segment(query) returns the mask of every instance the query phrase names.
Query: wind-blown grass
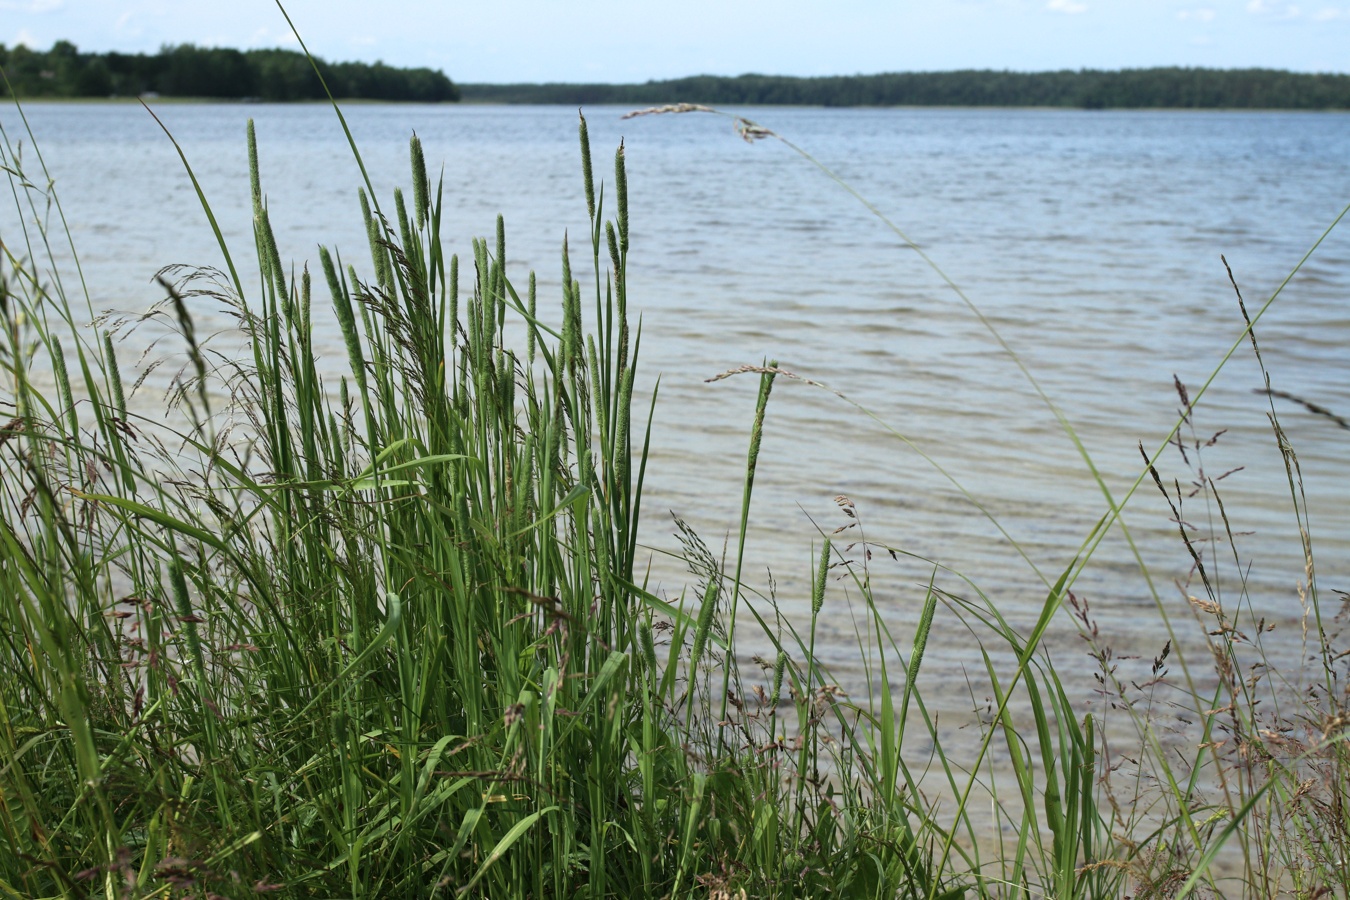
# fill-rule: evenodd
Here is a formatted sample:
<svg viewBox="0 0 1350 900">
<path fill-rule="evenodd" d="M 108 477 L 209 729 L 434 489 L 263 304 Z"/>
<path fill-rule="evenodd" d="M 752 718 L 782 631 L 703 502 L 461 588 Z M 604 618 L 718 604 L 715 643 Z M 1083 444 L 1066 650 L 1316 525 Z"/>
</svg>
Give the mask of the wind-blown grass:
<svg viewBox="0 0 1350 900">
<path fill-rule="evenodd" d="M 735 560 L 722 560 L 682 526 L 690 586 L 675 604 L 644 589 L 638 536 L 650 419 L 632 408 L 642 330 L 629 311 L 627 189 L 622 145 L 614 156 L 613 197 L 593 171 L 584 118 L 579 136 L 589 228 L 577 267 L 563 239 L 561 297 L 551 313 L 508 279 L 504 223 L 460 260 L 441 241 L 442 200 L 416 137 L 410 144 L 411 193 L 396 192 L 388 215 L 367 183 L 356 197 L 370 243 L 360 269 L 322 249 L 316 278 L 283 264 L 272 232 L 252 127 L 248 134 L 259 286 L 248 292 L 223 239 L 227 271 L 165 270 L 166 315 L 183 338 L 172 418 L 130 410 L 112 334 L 81 326 L 88 292 L 66 288 L 40 225 L 5 239 L 0 464 L 0 896 L 560 897 L 565 896 L 738 897 L 1170 896 L 1196 888 L 1264 897 L 1277 888 L 1345 896 L 1348 835 L 1344 668 L 1306 544 L 1307 607 L 1323 676 L 1290 712 L 1290 692 L 1241 669 L 1260 648 L 1239 624 L 1254 608 L 1228 605 L 1186 529 L 1201 616 L 1215 620 L 1213 684 L 1168 678 L 1165 648 L 1142 686 L 1121 676 L 1072 583 L 1125 503 L 1107 495 L 1108 512 L 1071 567 L 1046 579 L 1047 599 L 1032 630 L 1019 631 L 989 594 L 933 562 L 914 635 L 894 635 L 876 602 L 869 553 L 905 551 L 862 535 L 846 547 L 823 536 L 811 559 L 810 621 L 786 621 L 741 579 L 763 422 L 779 367 L 745 366 L 758 375 Z M 939 612 L 963 623 L 993 699 L 967 772 L 922 697 L 924 652 Z M 1067 605 L 1140 742 L 1130 771 L 1039 644 L 1050 619 Z M 852 698 L 815 656 L 818 619 L 829 603 L 861 609 L 860 656 L 869 680 Z M 1164 686 L 1181 692 L 1201 731 L 1181 755 L 1154 730 L 1153 696 Z M 209 302 L 231 311 L 246 342 L 243 356 L 220 356 L 196 337 L 191 310 Z M 348 358 L 337 383 L 324 382 L 312 339 L 316 293 L 335 313 Z M 3 160 L 22 222 L 56 201 L 46 172 L 30 179 L 7 133 Z M 1236 892 L 1210 864 L 1234 843 L 1244 859 Z M 750 664 L 735 652 L 749 630 L 775 652 Z M 1302 517 L 1297 459 L 1271 411 Z M 1184 396 L 1179 429 L 1193 429 L 1196 396 Z M 995 745 L 1009 756 L 1004 769 L 988 764 Z M 841 513 L 858 524 L 862 513 L 841 497 Z M 1222 511 L 1217 482 L 1201 485 Z"/>
</svg>

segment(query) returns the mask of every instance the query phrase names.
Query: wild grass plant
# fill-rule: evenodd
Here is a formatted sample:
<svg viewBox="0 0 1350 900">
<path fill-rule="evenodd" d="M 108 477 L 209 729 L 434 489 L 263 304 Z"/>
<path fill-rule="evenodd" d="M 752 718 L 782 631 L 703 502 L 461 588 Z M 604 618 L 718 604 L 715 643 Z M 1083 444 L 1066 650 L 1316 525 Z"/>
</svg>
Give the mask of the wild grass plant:
<svg viewBox="0 0 1350 900">
<path fill-rule="evenodd" d="M 54 196 L 39 157 L 34 178 L 6 132 L 3 159 L 24 231 L 5 238 L 0 303 L 5 321 L 0 564 L 0 897 L 534 897 L 1059 896 L 1346 896 L 1350 825 L 1345 676 L 1334 610 L 1317 585 L 1309 535 L 1303 577 L 1315 678 L 1270 669 L 1217 478 L 1202 476 L 1194 396 L 1184 393 L 1178 425 L 1139 472 L 1167 495 L 1193 575 L 1187 586 L 1211 659 L 1186 662 L 1178 634 L 1140 680 L 1123 672 L 1073 584 L 1129 498 L 1106 497 L 1109 509 L 1068 570 L 1046 577 L 1046 600 L 1030 629 L 1009 622 L 992 593 L 933 563 L 914 633 L 895 634 L 877 599 L 872 552 L 905 553 L 862 532 L 860 511 L 841 497 L 845 528 L 813 548 L 809 620 L 788 621 L 745 580 L 744 551 L 762 431 L 779 366 L 744 366 L 760 383 L 749 429 L 740 532 L 723 555 L 681 528 L 690 585 L 674 603 L 646 590 L 639 539 L 650 416 L 633 409 L 642 327 L 629 313 L 627 182 L 621 145 L 610 185 L 595 177 L 584 118 L 578 127 L 588 227 L 577 268 L 564 238 L 559 303 L 541 306 L 532 274 L 523 290 L 508 279 L 504 223 L 460 259 L 441 243 L 442 197 L 415 137 L 410 146 L 411 189 L 382 208 L 368 180 L 356 196 L 370 244 L 358 267 L 323 249 L 315 276 L 279 258 L 252 128 L 248 141 L 258 273 L 248 288 L 222 238 L 225 270 L 166 269 L 162 313 L 182 338 L 171 418 L 130 408 L 115 339 L 52 254 Z M 978 746 L 970 768 L 925 704 L 923 656 L 939 614 L 964 627 L 993 700 L 980 726 L 960 739 Z M 1040 644 L 1052 619 L 1069 611 L 1098 664 L 1098 688 L 1136 740 L 1122 748 Z M 834 602 L 859 610 L 863 686 L 842 686 L 815 654 L 819 617 Z M 1184 450 L 1220 540 L 1201 543 L 1157 468 L 1163 451 Z M 193 330 L 193 310 L 209 302 L 231 311 L 246 342 L 244 355 L 220 355 Z M 342 376 L 326 381 L 314 347 L 315 294 L 335 315 L 347 352 Z M 1271 408 L 1302 533 L 1308 536 L 1296 457 Z M 1162 706 L 1192 710 L 1192 735 L 1160 730 Z M 749 641 L 774 648 L 753 661 L 735 652 Z M 746 139 L 778 135 L 738 119 Z M 1213 864 L 1237 853 L 1231 877 Z"/>
<path fill-rule="evenodd" d="M 693 592 L 676 607 L 644 591 L 635 563 L 647 432 L 631 406 L 641 339 L 627 312 L 628 219 L 623 147 L 615 156 L 612 220 L 593 174 L 584 120 L 580 129 L 591 279 L 583 289 L 564 241 L 561 311 L 550 326 L 531 285 L 522 295 L 506 278 L 506 231 L 474 243 L 465 269 L 439 242 L 442 202 L 415 137 L 411 145 L 412 191 L 395 193 L 389 218 L 366 190 L 358 194 L 370 241 L 368 277 L 323 249 L 318 277 L 286 274 L 271 230 L 253 132 L 248 133 L 259 278 L 250 294 L 223 242 L 227 271 L 167 269 L 160 279 L 185 352 L 170 420 L 130 409 L 112 334 L 85 328 L 63 280 L 46 280 L 33 262 L 50 231 L 7 238 L 3 300 L 8 424 L 4 431 L 3 647 L 0 892 L 15 897 L 253 896 L 658 896 L 713 892 L 787 896 L 826 890 L 942 895 L 952 876 L 934 871 L 895 798 L 874 797 L 860 779 L 858 726 L 821 670 L 792 664 L 787 648 L 748 686 L 729 647 L 735 625 L 721 622 L 739 588 L 692 535 Z M 346 344 L 348 371 L 335 385 L 321 379 L 311 337 L 315 291 L 331 303 Z M 191 308 L 209 301 L 232 312 L 247 343 L 243 358 L 219 356 L 195 337 Z M 22 222 L 38 222 L 52 195 L 27 178 L 6 135 L 6 162 Z M 525 347 L 504 345 L 508 315 L 524 325 Z M 56 391 L 39 390 L 33 373 L 49 374 Z M 772 379 L 765 375 L 755 441 Z"/>
</svg>

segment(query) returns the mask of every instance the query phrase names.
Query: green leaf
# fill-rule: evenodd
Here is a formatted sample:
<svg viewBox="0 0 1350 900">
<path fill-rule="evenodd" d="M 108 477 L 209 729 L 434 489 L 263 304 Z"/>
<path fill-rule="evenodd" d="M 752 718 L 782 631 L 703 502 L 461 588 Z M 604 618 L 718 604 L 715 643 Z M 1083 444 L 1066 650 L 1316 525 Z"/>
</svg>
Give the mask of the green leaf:
<svg viewBox="0 0 1350 900">
<path fill-rule="evenodd" d="M 490 867 L 500 860 L 519 839 L 544 815 L 556 811 L 559 807 L 554 805 L 531 814 L 515 824 L 501 839 L 493 849 L 472 879 L 461 889 L 461 893 L 467 893 L 484 876 Z"/>
</svg>

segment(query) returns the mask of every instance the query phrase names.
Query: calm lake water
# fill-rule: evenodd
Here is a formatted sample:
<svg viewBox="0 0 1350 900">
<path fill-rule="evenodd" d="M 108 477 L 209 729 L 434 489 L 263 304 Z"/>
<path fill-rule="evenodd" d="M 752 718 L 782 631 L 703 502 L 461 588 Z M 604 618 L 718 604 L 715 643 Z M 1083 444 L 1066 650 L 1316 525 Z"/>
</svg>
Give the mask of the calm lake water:
<svg viewBox="0 0 1350 900">
<path fill-rule="evenodd" d="M 858 202 L 780 142 L 742 142 L 726 120 L 702 114 L 621 120 L 622 108 L 587 109 L 598 175 L 621 137 L 626 141 L 632 215 L 631 303 L 643 316 L 646 385 L 661 377 L 645 508 L 644 540 L 659 552 L 677 549 L 670 512 L 687 520 L 716 551 L 733 538 L 757 377 L 706 383 L 709 376 L 767 358 L 843 393 L 876 416 L 875 420 L 822 389 L 779 379 L 771 402 L 757 485 L 748 581 L 775 592 L 789 614 L 805 609 L 816 532 L 848 525 L 834 498 L 851 497 L 869 539 L 943 563 L 971 577 L 1015 623 L 1030 624 L 1047 592 L 1040 575 L 1011 548 L 1010 537 L 1052 583 L 1108 507 L 1080 455 L 1007 353 L 938 276 Z M 1178 416 L 1174 374 L 1196 392 L 1241 335 L 1243 323 L 1219 255 L 1226 255 L 1251 309 L 1258 309 L 1350 200 L 1350 115 L 1150 111 L 737 109 L 817 156 L 905 230 L 966 291 L 1073 425 L 1111 492 L 1119 499 L 1141 472 L 1138 445 L 1157 450 Z M 497 212 L 505 214 L 511 271 L 522 286 L 531 267 L 539 272 L 542 306 L 557 297 L 562 235 L 587 233 L 573 109 L 360 105 L 346 111 L 378 191 L 407 184 L 407 137 L 416 130 L 434 169 L 444 165 L 447 241 L 466 257 L 471 236 L 491 234 Z M 134 105 L 30 104 L 27 113 L 63 202 L 96 309 L 141 310 L 162 297 L 151 278 L 165 263 L 223 264 L 175 150 L 146 112 Z M 171 104 L 157 110 L 191 161 L 243 271 L 252 259 L 244 121 L 256 119 L 267 198 L 284 260 L 317 262 L 316 244 L 333 246 L 360 269 L 370 267 L 356 196 L 359 175 L 329 107 Z M 1253 608 L 1282 627 L 1270 638 L 1291 663 L 1300 653 L 1298 583 L 1305 577 L 1289 486 L 1250 349 L 1242 343 L 1196 409 L 1196 434 L 1226 433 L 1200 457 L 1207 476 L 1245 467 L 1220 483 Z M 1331 234 L 1257 326 L 1274 388 L 1350 417 L 1350 222 Z M 1349 431 L 1284 399 L 1274 403 L 1301 463 L 1324 597 L 1350 588 Z M 1149 586 L 1117 528 L 1077 584 L 1120 650 L 1154 656 L 1164 641 Z M 1184 630 L 1199 636 L 1177 584 L 1191 565 L 1157 489 L 1146 481 L 1124 513 L 1160 597 Z M 903 642 L 933 567 L 879 553 L 871 560 L 873 583 Z M 859 654 L 842 581 L 831 588 L 825 656 L 842 664 Z M 971 640 L 954 618 L 943 617 L 925 663 L 960 680 Z M 652 583 L 678 596 L 682 569 L 656 552 Z M 149 378 L 135 401 L 147 412 L 162 407 L 164 369 Z M 1167 482 L 1195 477 L 1173 449 L 1159 467 Z M 1182 515 L 1204 530 L 1219 517 L 1197 499 Z M 1236 602 L 1244 589 L 1220 551 L 1224 596 Z M 229 319 L 202 307 L 197 331 L 228 329 Z M 336 370 L 346 359 L 331 324 L 323 348 Z M 1052 641 L 1078 655 L 1067 620 Z M 21 123 L 6 109 L 0 119 L 14 141 Z M 968 585 L 943 573 L 941 586 L 968 595 Z M 12 233 L 13 207 L 0 214 L 0 235 Z M 1006 536 L 952 484 L 978 499 Z"/>
</svg>

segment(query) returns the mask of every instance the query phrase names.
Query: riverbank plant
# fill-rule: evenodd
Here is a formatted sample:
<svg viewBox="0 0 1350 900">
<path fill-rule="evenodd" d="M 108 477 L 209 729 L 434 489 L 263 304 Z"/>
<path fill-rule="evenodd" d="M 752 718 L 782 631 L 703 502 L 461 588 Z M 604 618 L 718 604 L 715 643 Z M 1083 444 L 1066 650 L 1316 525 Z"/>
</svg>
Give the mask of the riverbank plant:
<svg viewBox="0 0 1350 900">
<path fill-rule="evenodd" d="M 852 897 L 1269 895 L 1344 896 L 1347 840 L 1344 663 L 1306 544 L 1306 601 L 1320 677 L 1292 692 L 1265 673 L 1253 599 L 1222 594 L 1218 563 L 1182 528 L 1215 676 L 1169 678 L 1169 642 L 1144 681 L 1123 676 L 1072 583 L 1126 500 L 1116 501 L 1071 568 L 1048 580 L 1045 603 L 1030 629 L 1007 621 L 996 596 L 932 563 L 933 580 L 912 592 L 918 626 L 897 635 L 876 600 L 871 554 L 905 550 L 862 535 L 860 510 L 840 497 L 844 538 L 823 533 L 810 562 L 810 619 L 792 622 L 741 577 L 760 440 L 774 385 L 794 376 L 771 364 L 743 368 L 760 383 L 751 411 L 740 534 L 725 557 L 681 527 L 690 586 L 673 598 L 647 591 L 639 539 L 650 411 L 633 408 L 643 336 L 628 297 L 629 222 L 623 146 L 615 154 L 612 183 L 596 177 L 583 119 L 579 146 L 589 232 L 561 252 L 561 296 L 551 304 L 508 277 L 505 223 L 459 257 L 441 243 L 442 198 L 416 138 L 410 144 L 411 188 L 381 203 L 367 181 L 352 200 L 370 238 L 359 263 L 327 249 L 297 273 L 277 253 L 252 128 L 248 140 L 258 271 L 248 287 L 223 239 L 224 270 L 168 268 L 155 317 L 177 333 L 170 415 L 147 414 L 131 403 L 118 341 L 50 247 L 65 234 L 47 173 L 4 134 L 4 161 L 24 231 L 3 236 L 0 471 L 0 896 L 16 897 Z M 960 741 L 979 747 L 973 770 L 924 702 L 924 653 L 938 615 L 965 629 L 993 702 Z M 1131 769 L 1040 644 L 1052 618 L 1068 608 L 1099 666 L 1098 686 L 1136 731 Z M 829 603 L 855 610 L 864 683 L 842 685 L 815 654 L 818 621 Z M 192 324 L 203 303 L 231 312 L 245 352 L 220 356 Z M 1166 687 L 1194 714 L 1195 736 L 1159 738 L 1153 698 Z M 317 359 L 313 323 L 329 308 L 344 339 L 345 365 Z M 1291 496 L 1303 517 L 1296 453 L 1287 449 Z M 1226 880 L 1212 864 L 1236 846 L 1239 874 Z M 1192 398 L 1184 394 L 1180 428 L 1194 425 Z M 735 652 L 748 644 L 773 648 L 753 660 Z M 1197 479 L 1221 511 L 1217 481 Z M 774 134 L 741 119 L 747 139 Z M 1136 485 L 1157 471 L 1154 453 Z"/>
</svg>

